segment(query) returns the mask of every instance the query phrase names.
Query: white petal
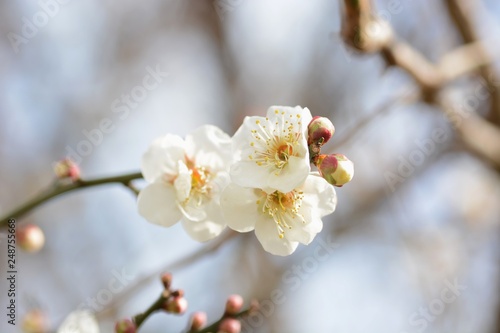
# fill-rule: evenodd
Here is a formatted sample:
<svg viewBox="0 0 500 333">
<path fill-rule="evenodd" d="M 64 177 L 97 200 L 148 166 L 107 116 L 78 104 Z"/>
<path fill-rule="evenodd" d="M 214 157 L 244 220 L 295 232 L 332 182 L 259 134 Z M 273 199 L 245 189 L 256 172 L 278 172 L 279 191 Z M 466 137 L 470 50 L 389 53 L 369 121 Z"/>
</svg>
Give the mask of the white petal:
<svg viewBox="0 0 500 333">
<path fill-rule="evenodd" d="M 84 310 L 78 310 L 69 314 L 64 320 L 62 324 L 58 327 L 57 333 L 100 333 L 98 323 L 95 317 L 90 311 Z"/>
<path fill-rule="evenodd" d="M 303 108 L 299 106 L 294 107 L 286 106 L 272 106 L 268 108 L 267 115 L 268 118 L 280 118 L 283 111 L 287 119 L 287 120 L 291 120 L 292 124 L 298 124 L 300 120 L 300 129 L 306 129 L 306 131 L 302 133 L 307 134 L 307 128 L 312 118 L 311 111 L 307 108 Z M 289 116 L 292 115 L 292 117 Z"/>
<path fill-rule="evenodd" d="M 301 158 L 293 156 L 289 157 L 287 165 L 284 168 L 279 176 L 273 175 L 275 177 L 269 177 L 268 186 L 277 190 L 283 193 L 287 193 L 302 185 L 308 176 L 310 171 L 310 164 L 308 154 L 306 158 Z"/>
<path fill-rule="evenodd" d="M 293 156 L 289 158 L 288 165 L 283 169 L 279 175 L 276 174 L 276 169 L 272 167 L 267 167 L 259 166 L 251 161 L 242 161 L 234 163 L 230 169 L 231 180 L 238 185 L 245 187 L 260 188 L 277 190 L 283 193 L 287 193 L 302 185 L 309 173 L 310 169 L 309 160 L 298 158 Z"/>
<path fill-rule="evenodd" d="M 255 234 L 265 250 L 270 253 L 274 255 L 285 256 L 289 255 L 294 252 L 298 245 L 298 242 L 289 240 L 285 237 L 280 239 L 274 220 L 272 218 L 268 218 L 264 215 L 260 215 L 260 217 L 257 221 L 255 227 Z"/>
<path fill-rule="evenodd" d="M 311 111 L 307 108 L 303 108 L 299 106 L 294 107 L 284 106 L 271 106 L 268 110 L 267 117 L 272 118 L 276 118 L 278 119 L 284 116 L 294 128 L 295 131 L 302 133 L 301 141 L 303 145 L 307 148 L 307 144 L 308 126 L 312 119 Z M 284 115 L 281 114 L 284 113 Z"/>
<path fill-rule="evenodd" d="M 178 208 L 182 213 L 184 217 L 190 220 L 195 221 L 201 221 L 206 219 L 207 217 L 207 213 L 206 213 L 204 205 L 198 205 L 198 203 L 194 200 L 196 199 L 191 199 L 190 201 L 185 204 L 181 203 L 178 203 Z"/>
<path fill-rule="evenodd" d="M 277 177 L 274 173 L 276 168 L 266 168 L 262 166 L 258 166 L 255 162 L 251 161 L 240 161 L 231 165 L 230 172 L 231 180 L 238 185 L 244 187 L 262 188 L 266 187 L 270 187 L 270 180 Z"/>
<path fill-rule="evenodd" d="M 257 116 L 248 117 L 248 116 L 244 118 L 242 125 L 239 128 L 234 135 L 232 139 L 232 152 L 234 161 L 243 160 L 248 160 L 248 156 L 256 149 L 251 146 L 251 142 L 255 140 L 252 134 L 252 130 L 259 130 L 257 123 L 262 123 L 267 122 L 266 118 Z M 267 129 L 272 131 L 272 128 Z M 270 126 L 274 126 L 271 123 Z"/>
<path fill-rule="evenodd" d="M 220 197 L 223 191 L 230 183 L 230 177 L 228 172 L 218 172 L 215 176 L 210 183 L 211 193 L 214 201 L 218 204 L 220 204 Z"/>
<path fill-rule="evenodd" d="M 312 116 L 310 111 L 307 107 L 305 108 L 301 108 L 300 106 L 296 106 L 295 109 L 298 113 L 299 111 L 301 115 L 304 132 L 304 135 L 307 142 L 308 126 L 310 122 L 311 122 L 313 117 Z M 299 110 L 300 108 L 300 112 Z"/>
<path fill-rule="evenodd" d="M 195 240 L 201 242 L 205 242 L 212 239 L 216 237 L 225 229 L 226 225 L 220 209 L 220 206 L 213 202 L 209 203 L 211 204 L 206 205 L 207 218 L 202 221 L 193 221 L 186 218 L 182 218 L 182 224 L 187 233 Z"/>
<path fill-rule="evenodd" d="M 259 199 L 258 194 L 259 190 L 255 189 L 241 187 L 231 182 L 223 191 L 220 199 L 222 211 L 226 222 L 230 228 L 239 232 L 248 232 L 254 229 L 255 222 L 259 217 L 260 214 L 258 210 L 257 200 Z M 260 198 L 265 198 L 261 196 Z"/>
<path fill-rule="evenodd" d="M 325 216 L 334 212 L 337 204 L 337 196 L 333 185 L 329 184 L 326 180 L 319 176 L 313 175 L 309 175 L 301 188 L 304 194 L 303 203 L 303 207 L 311 207 L 314 213 L 321 217 Z"/>
<path fill-rule="evenodd" d="M 181 219 L 182 215 L 180 211 L 177 207 L 177 197 L 173 186 L 165 183 L 155 182 L 145 187 L 140 193 L 138 197 L 138 206 L 139 214 L 152 223 L 168 227 L 172 226 Z"/>
<path fill-rule="evenodd" d="M 184 202 L 189 196 L 191 190 L 192 182 L 192 178 L 188 168 L 182 161 L 178 161 L 178 174 L 174 182 L 174 186 L 177 194 L 177 198 L 179 202 Z"/>
<path fill-rule="evenodd" d="M 200 221 L 196 222 L 183 218 L 182 220 L 182 224 L 186 232 L 193 239 L 199 242 L 205 242 L 212 239 L 216 237 L 224 230 L 225 226 L 211 221 Z"/>
<path fill-rule="evenodd" d="M 314 239 L 317 234 L 322 230 L 323 224 L 319 215 L 315 214 L 310 214 L 312 210 L 305 208 L 303 205 L 300 212 L 306 222 L 304 223 L 295 218 L 291 229 L 285 230 L 285 237 L 291 241 L 296 241 L 306 245 L 310 244 Z M 315 207 L 308 207 L 313 209 Z"/>
<path fill-rule="evenodd" d="M 141 169 L 145 180 L 151 183 L 160 177 L 165 175 L 169 175 L 172 177 L 177 173 L 177 163 L 179 160 L 184 161 L 185 153 L 185 142 L 177 135 L 168 134 L 163 137 L 154 140 L 142 158 L 142 162 Z"/>
<path fill-rule="evenodd" d="M 195 159 L 196 164 L 201 166 L 210 167 L 211 171 L 218 170 L 227 170 L 228 166 L 232 159 L 231 148 L 231 138 L 224 132 L 216 126 L 208 125 L 200 127 L 188 135 L 186 137 L 186 148 L 188 156 Z"/>
<path fill-rule="evenodd" d="M 309 111 L 290 107 L 271 107 L 268 112 L 268 117 L 246 117 L 242 125 L 233 137 L 233 147 L 234 153 L 239 159 L 231 167 L 230 172 L 232 181 L 243 187 L 264 188 L 271 188 L 286 193 L 303 183 L 310 171 L 310 164 L 307 143 L 303 128 L 307 128 L 307 119 L 311 118 Z M 288 162 L 280 170 L 272 160 L 265 159 L 267 154 L 274 156 L 274 150 L 278 148 L 272 144 L 274 136 L 278 136 L 283 140 L 287 140 L 281 137 L 282 131 L 289 131 L 291 127 L 292 133 L 300 133 L 298 142 L 291 142 L 293 149 L 293 156 L 288 157 Z"/>
</svg>

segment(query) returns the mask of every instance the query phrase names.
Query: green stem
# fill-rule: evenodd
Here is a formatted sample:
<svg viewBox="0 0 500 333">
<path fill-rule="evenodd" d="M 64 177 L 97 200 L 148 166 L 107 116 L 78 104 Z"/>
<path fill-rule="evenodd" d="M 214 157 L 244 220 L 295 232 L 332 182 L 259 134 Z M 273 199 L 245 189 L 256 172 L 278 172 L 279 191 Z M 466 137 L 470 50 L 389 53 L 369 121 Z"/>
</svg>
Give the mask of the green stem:
<svg viewBox="0 0 500 333">
<path fill-rule="evenodd" d="M 199 331 L 196 331 L 196 333 L 211 333 L 218 332 L 218 330 L 219 326 L 224 319 L 229 318 L 235 318 L 235 319 L 243 317 L 251 313 L 251 309 L 248 309 L 233 315 L 226 315 L 222 318 L 216 322 L 209 326 Z"/>
<path fill-rule="evenodd" d="M 133 317 L 133 320 L 136 325 L 137 330 L 147 318 L 153 313 L 161 309 L 163 305 L 170 296 L 170 292 L 169 294 L 168 292 L 166 296 L 163 292 L 160 297 L 143 313 L 137 315 Z"/>
<path fill-rule="evenodd" d="M 98 178 L 89 180 L 80 180 L 66 184 L 60 184 L 60 183 L 50 187 L 32 199 L 24 203 L 4 216 L 0 218 L 0 227 L 5 227 L 7 224 L 9 219 L 16 219 L 21 217 L 30 211 L 47 201 L 61 194 L 75 190 L 106 184 L 115 183 L 122 184 L 127 187 L 136 192 L 135 188 L 131 187 L 130 182 L 135 179 L 143 178 L 141 172 L 135 172 L 133 173 L 111 177 Z"/>
</svg>

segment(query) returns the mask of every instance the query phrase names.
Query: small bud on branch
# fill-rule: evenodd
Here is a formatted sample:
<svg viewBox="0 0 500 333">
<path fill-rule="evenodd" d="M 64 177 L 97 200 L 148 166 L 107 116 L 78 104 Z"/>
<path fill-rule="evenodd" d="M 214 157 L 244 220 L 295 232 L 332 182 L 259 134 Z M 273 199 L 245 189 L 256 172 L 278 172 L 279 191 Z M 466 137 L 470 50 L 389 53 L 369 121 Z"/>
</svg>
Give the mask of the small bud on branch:
<svg viewBox="0 0 500 333">
<path fill-rule="evenodd" d="M 332 154 L 330 155 L 319 155 L 316 164 L 322 177 L 326 180 L 331 184 L 340 187 L 352 180 L 354 173 L 354 166 L 352 162 L 345 155 L 341 154 Z"/>
</svg>

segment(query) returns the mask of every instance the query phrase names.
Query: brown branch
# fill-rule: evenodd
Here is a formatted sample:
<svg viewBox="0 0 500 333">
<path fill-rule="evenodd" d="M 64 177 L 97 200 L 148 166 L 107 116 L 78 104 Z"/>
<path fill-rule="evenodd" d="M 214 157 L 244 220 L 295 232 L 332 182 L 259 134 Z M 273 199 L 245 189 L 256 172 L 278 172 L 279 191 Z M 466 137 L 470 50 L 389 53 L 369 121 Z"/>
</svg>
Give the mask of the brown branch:
<svg viewBox="0 0 500 333">
<path fill-rule="evenodd" d="M 476 1 L 466 0 L 444 0 L 451 18 L 465 43 L 474 43 L 478 41 L 479 37 L 476 31 L 475 25 L 471 17 L 475 10 Z M 494 74 L 494 69 L 491 63 L 484 63 L 479 68 L 480 75 L 486 82 L 488 86 L 488 90 L 492 91 L 490 105 L 490 110 L 489 119 L 494 123 L 500 125 L 500 90 L 497 86 Z M 483 44 L 475 48 L 475 56 L 484 59 L 490 57 L 486 48 Z"/>
<path fill-rule="evenodd" d="M 344 0 L 344 5 L 341 35 L 345 43 L 361 53 L 370 53 L 381 52 L 384 58 L 389 65 L 397 66 L 405 70 L 418 84 L 425 91 L 437 91 L 447 83 L 460 76 L 489 65 L 492 60 L 492 56 L 485 52 L 485 43 L 475 40 L 468 45 L 456 49 L 443 57 L 439 63 L 435 64 L 429 61 L 419 52 L 406 43 L 396 40 L 393 30 L 389 24 L 373 15 L 371 0 Z M 485 73 L 485 80 L 494 81 L 490 74 Z"/>
<path fill-rule="evenodd" d="M 440 70 L 433 64 L 426 59 L 423 55 L 406 43 L 395 41 L 394 40 L 381 48 L 381 53 L 388 65 L 399 67 L 407 72 L 415 80 L 422 90 L 424 99 L 431 98 L 434 96 L 431 94 L 437 92 L 440 86 L 443 84 L 444 80 Z"/>
<path fill-rule="evenodd" d="M 136 179 L 142 179 L 143 177 L 141 172 L 135 172 L 133 173 L 110 177 L 98 178 L 87 180 L 81 179 L 71 182 L 63 182 L 59 181 L 55 183 L 41 193 L 11 211 L 0 217 L 0 228 L 5 227 L 10 219 L 18 219 L 49 200 L 65 193 L 86 188 L 108 184 L 121 184 L 132 190 L 137 195 L 137 189 L 133 186 L 131 182 Z"/>
<path fill-rule="evenodd" d="M 421 54 L 409 45 L 402 42 L 398 42 L 393 38 L 380 39 L 375 43 L 388 65 L 398 66 L 412 76 L 418 84 L 422 91 L 422 96 L 425 102 L 439 106 L 453 125 L 463 141 L 471 151 L 483 158 L 495 164 L 496 169 L 500 169 L 500 130 L 475 114 L 468 114 L 464 122 L 464 116 L 452 107 L 449 101 L 439 96 L 440 91 L 447 82 L 443 73 L 448 69 L 442 69 L 429 61 Z M 358 46 L 357 50 L 365 52 L 372 52 L 376 49 L 363 49 L 355 38 L 356 31 L 361 32 L 368 30 L 370 26 L 374 25 L 373 21 L 380 22 L 381 20 L 370 13 L 363 13 L 363 11 L 372 11 L 370 0 L 359 1 L 351 0 L 344 0 L 345 12 L 342 25 L 342 35 L 346 44 Z M 463 49 L 450 57 L 460 58 L 463 63 L 465 59 L 469 59 L 469 63 L 460 70 L 453 72 L 464 74 L 466 69 L 471 70 L 485 63 L 489 56 L 483 55 L 478 62 L 469 55 L 470 49 Z M 394 35 L 390 25 L 380 23 L 379 26 L 391 32 L 380 32 L 381 36 Z M 458 117 L 461 121 L 451 121 Z M 354 29 L 354 31 L 347 31 L 347 29 Z M 385 42 L 380 43 L 381 39 Z"/>
<path fill-rule="evenodd" d="M 353 48 L 364 53 L 371 53 L 378 52 L 383 46 L 388 44 L 393 38 L 393 34 L 387 23 L 376 18 L 373 14 L 371 0 L 344 0 L 343 13 L 344 20 L 342 21 L 341 32 L 344 41 Z"/>
<path fill-rule="evenodd" d="M 493 54 L 481 53 L 479 50 L 483 49 L 486 44 L 492 44 L 494 45 L 499 43 L 498 39 L 488 41 L 476 41 L 456 48 L 443 56 L 438 62 L 437 67 L 441 72 L 444 82 L 449 82 L 459 77 L 472 72 L 482 67 L 491 63 L 494 59 Z M 495 55 L 500 57 L 500 52 L 495 49 Z M 492 81 L 493 85 L 496 82 Z"/>
<path fill-rule="evenodd" d="M 494 125 L 473 112 L 467 113 L 459 111 L 459 108 L 454 106 L 451 98 L 444 93 L 442 93 L 437 103 L 440 107 L 461 138 L 464 144 L 468 147 L 470 151 L 481 157 L 485 158 L 497 167 L 495 168 L 500 171 L 500 130 Z"/>
</svg>

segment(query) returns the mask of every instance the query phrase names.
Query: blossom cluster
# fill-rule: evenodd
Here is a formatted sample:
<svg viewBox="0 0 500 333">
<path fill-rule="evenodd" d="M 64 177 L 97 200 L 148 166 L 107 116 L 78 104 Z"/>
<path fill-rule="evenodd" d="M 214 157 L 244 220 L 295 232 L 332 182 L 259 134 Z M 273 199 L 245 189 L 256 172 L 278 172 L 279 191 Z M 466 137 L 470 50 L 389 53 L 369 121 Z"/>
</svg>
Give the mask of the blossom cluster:
<svg viewBox="0 0 500 333">
<path fill-rule="evenodd" d="M 336 207 L 337 199 L 334 186 L 341 186 L 352 179 L 353 173 L 352 162 L 340 154 L 320 155 L 321 146 L 334 134 L 334 127 L 326 117 L 312 117 L 309 109 L 299 107 L 271 106 L 265 117 L 247 116 L 232 138 L 217 127 L 208 124 L 199 128 L 183 138 L 170 134 L 154 140 L 142 159 L 142 173 L 148 184 L 138 195 L 138 209 L 140 214 L 151 223 L 169 227 L 180 221 L 186 231 L 193 239 L 203 242 L 216 237 L 227 227 L 239 232 L 249 232 L 255 230 L 255 234 L 265 250 L 273 254 L 284 256 L 293 253 L 299 244 L 309 244 L 323 227 L 321 218 L 333 212 Z M 317 166 L 318 172 L 311 171 L 311 163 Z"/>
</svg>

